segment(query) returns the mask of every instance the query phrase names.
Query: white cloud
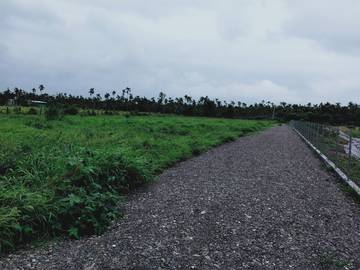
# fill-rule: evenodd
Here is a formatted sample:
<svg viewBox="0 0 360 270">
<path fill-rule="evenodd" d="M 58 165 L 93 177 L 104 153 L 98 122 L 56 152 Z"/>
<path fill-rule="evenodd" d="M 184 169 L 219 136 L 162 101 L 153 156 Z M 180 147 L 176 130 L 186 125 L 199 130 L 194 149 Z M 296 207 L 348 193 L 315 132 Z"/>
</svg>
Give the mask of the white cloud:
<svg viewBox="0 0 360 270">
<path fill-rule="evenodd" d="M 65 0 L 53 1 L 33 0 L 0 1 L 0 88 L 20 86 L 29 89 L 41 83 L 45 84 L 51 92 L 67 90 L 75 93 L 86 94 L 88 88 L 94 87 L 103 92 L 128 86 L 133 88 L 136 94 L 152 96 L 162 90 L 173 96 L 189 94 L 195 97 L 203 95 L 225 99 L 235 99 L 248 102 L 257 102 L 264 100 L 303 103 L 327 100 L 345 102 L 351 101 L 360 102 L 358 92 L 360 85 L 357 72 L 360 68 L 359 39 L 356 31 L 359 27 L 360 20 L 358 16 L 360 4 L 354 0 L 315 1 L 257 0 L 192 1 L 188 0 L 178 1 L 155 0 L 150 2 L 142 0 L 125 1 Z"/>
</svg>

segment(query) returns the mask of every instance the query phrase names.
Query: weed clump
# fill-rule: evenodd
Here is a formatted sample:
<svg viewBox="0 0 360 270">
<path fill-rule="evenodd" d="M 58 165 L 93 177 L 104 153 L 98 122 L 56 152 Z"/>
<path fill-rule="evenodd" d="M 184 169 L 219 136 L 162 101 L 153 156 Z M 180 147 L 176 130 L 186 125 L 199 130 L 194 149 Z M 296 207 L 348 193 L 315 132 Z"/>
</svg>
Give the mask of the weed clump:
<svg viewBox="0 0 360 270">
<path fill-rule="evenodd" d="M 62 174 L 54 175 L 50 181 L 43 184 L 41 179 L 29 169 L 18 179 L 13 178 L 18 174 L 16 169 L 11 173 L 0 178 L 0 251 L 9 250 L 19 243 L 46 235 L 54 235 L 66 233 L 71 237 L 76 238 L 86 234 L 98 234 L 104 231 L 109 221 L 115 218 L 119 213 L 115 206 L 121 199 L 121 195 L 147 181 L 146 173 L 142 172 L 141 165 L 127 159 L 120 153 L 110 155 L 81 148 L 73 152 L 72 156 L 68 157 L 64 168 L 56 168 Z M 20 181 L 22 185 L 13 185 L 14 181 Z M 40 160 L 33 160 L 39 163 Z"/>
</svg>

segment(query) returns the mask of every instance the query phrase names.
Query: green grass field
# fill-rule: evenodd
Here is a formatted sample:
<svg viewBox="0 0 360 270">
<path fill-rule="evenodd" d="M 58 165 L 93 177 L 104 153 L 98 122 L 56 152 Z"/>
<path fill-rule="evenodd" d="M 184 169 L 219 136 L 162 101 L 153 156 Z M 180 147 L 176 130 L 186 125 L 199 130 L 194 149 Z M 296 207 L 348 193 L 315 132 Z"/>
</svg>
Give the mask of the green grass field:
<svg viewBox="0 0 360 270">
<path fill-rule="evenodd" d="M 40 116 L 7 114 L 0 114 L 0 247 L 2 252 L 30 240 L 48 238 L 53 236 L 66 234 L 75 238 L 83 234 L 100 233 L 105 229 L 107 224 L 119 214 L 115 207 L 126 192 L 150 180 L 165 168 L 222 143 L 230 141 L 249 133 L 259 131 L 272 125 L 271 121 L 255 121 L 165 116 L 66 116 L 63 120 L 47 121 Z"/>
</svg>

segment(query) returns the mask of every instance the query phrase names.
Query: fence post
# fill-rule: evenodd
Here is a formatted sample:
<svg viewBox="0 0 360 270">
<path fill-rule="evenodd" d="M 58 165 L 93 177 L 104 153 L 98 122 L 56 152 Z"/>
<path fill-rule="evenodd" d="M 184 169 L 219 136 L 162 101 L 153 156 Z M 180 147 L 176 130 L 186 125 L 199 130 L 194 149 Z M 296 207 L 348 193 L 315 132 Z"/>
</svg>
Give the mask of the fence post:
<svg viewBox="0 0 360 270">
<path fill-rule="evenodd" d="M 317 147 L 320 151 L 320 138 L 321 124 L 318 123 L 317 126 Z"/>
<path fill-rule="evenodd" d="M 317 131 L 316 133 L 317 129 L 317 123 L 314 122 L 313 127 L 314 141 L 314 145 L 317 146 Z"/>
<path fill-rule="evenodd" d="M 306 130 L 306 139 L 309 140 L 309 123 L 307 122 L 305 122 Z"/>
<path fill-rule="evenodd" d="M 310 126 L 310 140 L 313 145 L 313 124 L 311 121 Z"/>
<path fill-rule="evenodd" d="M 322 124 L 319 124 L 319 149 L 322 149 L 322 140 L 323 126 Z"/>
<path fill-rule="evenodd" d="M 304 134 L 304 123 L 303 122 L 299 122 L 299 131 L 300 131 L 303 136 Z"/>
<path fill-rule="evenodd" d="M 352 135 L 350 130 L 349 142 L 348 161 L 348 166 L 349 174 L 351 174 L 351 163 L 352 147 Z"/>
<path fill-rule="evenodd" d="M 335 131 L 336 132 L 335 147 L 335 162 L 338 167 L 339 159 L 339 148 L 338 150 L 339 142 L 339 135 L 340 137 L 339 127 L 337 127 Z"/>
<path fill-rule="evenodd" d="M 310 140 L 313 145 L 314 143 L 314 124 L 312 121 L 310 124 Z"/>
<path fill-rule="evenodd" d="M 306 123 L 307 129 L 307 139 L 310 140 L 310 126 L 309 122 Z"/>
</svg>

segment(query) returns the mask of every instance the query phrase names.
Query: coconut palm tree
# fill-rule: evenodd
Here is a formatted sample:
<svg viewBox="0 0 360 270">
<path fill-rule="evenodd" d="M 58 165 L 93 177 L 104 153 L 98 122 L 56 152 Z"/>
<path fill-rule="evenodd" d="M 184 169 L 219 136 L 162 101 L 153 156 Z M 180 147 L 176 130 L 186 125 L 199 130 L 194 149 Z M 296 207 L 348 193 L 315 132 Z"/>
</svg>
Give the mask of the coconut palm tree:
<svg viewBox="0 0 360 270">
<path fill-rule="evenodd" d="M 89 91 L 90 97 L 92 101 L 92 108 L 93 106 L 92 110 L 92 114 L 95 114 L 95 99 L 91 97 L 94 95 L 95 91 L 95 90 L 94 88 L 90 88 Z"/>
<path fill-rule="evenodd" d="M 45 89 L 45 86 L 41 84 L 39 86 L 40 95 L 42 95 L 42 91 L 46 90 Z"/>
</svg>

